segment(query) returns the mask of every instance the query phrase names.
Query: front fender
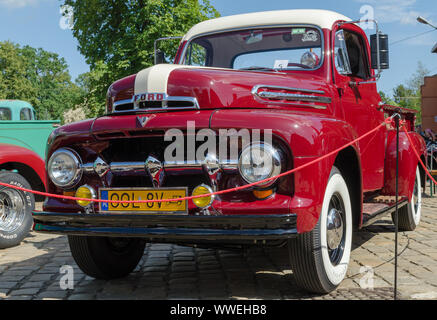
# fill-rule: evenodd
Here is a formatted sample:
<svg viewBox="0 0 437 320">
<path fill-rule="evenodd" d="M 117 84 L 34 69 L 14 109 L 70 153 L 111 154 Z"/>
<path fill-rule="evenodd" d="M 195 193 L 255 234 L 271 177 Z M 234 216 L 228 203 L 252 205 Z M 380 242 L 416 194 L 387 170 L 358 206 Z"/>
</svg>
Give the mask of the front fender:
<svg viewBox="0 0 437 320">
<path fill-rule="evenodd" d="M 320 114 L 306 112 L 265 110 L 219 110 L 213 114 L 211 122 L 211 130 L 232 128 L 237 129 L 272 129 L 274 136 L 279 137 L 286 142 L 292 153 L 292 167 L 299 167 L 349 143 L 357 138 L 355 130 L 346 122 Z M 329 176 L 337 156 L 333 155 L 293 174 L 292 178 L 294 183 L 294 193 L 289 206 L 290 213 L 297 213 L 297 228 L 299 233 L 308 232 L 314 228 L 318 221 Z M 351 146 L 359 159 L 358 144 L 356 143 Z M 361 168 L 359 170 L 361 176 Z"/>
<path fill-rule="evenodd" d="M 32 151 L 25 148 L 12 145 L 0 144 L 0 165 L 8 163 L 16 163 L 23 164 L 31 168 L 37 174 L 46 189 L 46 184 L 45 163 L 43 159 L 39 155 Z"/>
<path fill-rule="evenodd" d="M 401 131 L 399 135 L 399 182 L 398 184 L 399 196 L 406 197 L 411 200 L 414 187 L 416 169 L 418 165 L 419 161 L 413 150 L 413 146 L 411 145 L 405 132 Z M 385 166 L 383 195 L 396 196 L 396 131 L 391 129 L 388 133 Z M 414 132 L 409 132 L 413 144 L 418 153 L 426 158 L 426 145 L 424 139 L 418 134 Z"/>
</svg>

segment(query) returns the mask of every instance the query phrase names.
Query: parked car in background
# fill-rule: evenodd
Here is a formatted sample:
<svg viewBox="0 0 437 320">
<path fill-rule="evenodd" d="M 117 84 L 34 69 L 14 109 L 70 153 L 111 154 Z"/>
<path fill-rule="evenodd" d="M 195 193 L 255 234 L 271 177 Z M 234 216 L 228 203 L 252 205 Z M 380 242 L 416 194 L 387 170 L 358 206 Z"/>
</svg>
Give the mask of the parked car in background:
<svg viewBox="0 0 437 320">
<path fill-rule="evenodd" d="M 32 215 L 35 204 L 35 198 L 32 194 L 0 186 L 0 249 L 11 247 L 19 244 L 29 232 L 33 222 Z M 40 191 L 45 191 L 45 164 L 43 160 L 39 155 L 32 151 L 22 147 L 0 143 L 0 182 L 25 188 Z M 39 196 L 37 200 L 42 200 Z"/>
<path fill-rule="evenodd" d="M 43 160 L 45 156 L 46 143 L 49 136 L 54 129 L 59 126 L 60 122 L 59 120 L 37 120 L 34 108 L 28 102 L 16 100 L 0 100 L 0 143 L 15 145 L 31 150 L 39 155 Z"/>
</svg>

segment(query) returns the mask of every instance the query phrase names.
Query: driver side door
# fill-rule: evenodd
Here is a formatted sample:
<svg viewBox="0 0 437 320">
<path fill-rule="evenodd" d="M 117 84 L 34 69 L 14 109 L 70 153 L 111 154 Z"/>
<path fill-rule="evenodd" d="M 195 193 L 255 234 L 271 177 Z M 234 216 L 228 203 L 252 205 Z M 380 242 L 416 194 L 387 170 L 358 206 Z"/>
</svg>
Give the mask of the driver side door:
<svg viewBox="0 0 437 320">
<path fill-rule="evenodd" d="M 369 45 L 365 33 L 355 25 L 347 24 L 336 29 L 333 33 L 334 37 L 333 42 L 334 53 L 333 57 L 334 71 L 334 78 L 340 97 L 344 120 L 351 124 L 359 137 L 378 126 L 384 119 L 384 114 L 379 108 L 380 97 L 377 93 L 377 87 L 373 77 L 374 75 L 371 69 Z M 385 137 L 384 130 L 378 130 L 377 132 L 359 141 L 363 180 L 363 192 L 375 191 L 383 188 L 384 178 Z"/>
</svg>

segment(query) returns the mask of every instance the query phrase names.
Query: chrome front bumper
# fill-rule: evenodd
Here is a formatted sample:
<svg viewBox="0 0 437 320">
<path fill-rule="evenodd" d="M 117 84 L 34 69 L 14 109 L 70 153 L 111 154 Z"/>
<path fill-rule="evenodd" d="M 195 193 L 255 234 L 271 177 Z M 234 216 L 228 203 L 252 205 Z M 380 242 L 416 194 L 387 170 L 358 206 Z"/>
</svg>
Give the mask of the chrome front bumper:
<svg viewBox="0 0 437 320">
<path fill-rule="evenodd" d="M 297 236 L 297 218 L 296 214 L 278 215 L 233 215 L 211 216 L 171 215 L 153 215 L 91 214 L 34 212 L 34 231 L 48 233 L 87 236 L 130 237 L 138 237 L 153 240 L 177 241 L 181 240 L 188 241 L 247 240 L 285 240 Z"/>
</svg>

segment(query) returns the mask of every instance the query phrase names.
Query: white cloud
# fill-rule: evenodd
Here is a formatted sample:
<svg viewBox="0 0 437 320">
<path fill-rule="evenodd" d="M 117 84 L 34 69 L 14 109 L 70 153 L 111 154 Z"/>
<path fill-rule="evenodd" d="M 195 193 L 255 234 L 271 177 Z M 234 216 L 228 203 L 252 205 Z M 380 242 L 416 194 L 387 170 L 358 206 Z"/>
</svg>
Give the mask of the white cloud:
<svg viewBox="0 0 437 320">
<path fill-rule="evenodd" d="M 379 22 L 386 23 L 398 23 L 408 25 L 413 25 L 417 23 L 416 18 L 421 15 L 425 17 L 429 17 L 429 14 L 420 12 L 414 9 L 414 5 L 416 4 L 416 0 L 354 0 L 364 4 L 368 4 L 374 7 L 375 17 Z"/>
<path fill-rule="evenodd" d="M 31 5 L 35 5 L 38 1 L 39 0 L 0 0 L 0 6 L 6 7 L 9 8 L 22 8 Z"/>
</svg>

